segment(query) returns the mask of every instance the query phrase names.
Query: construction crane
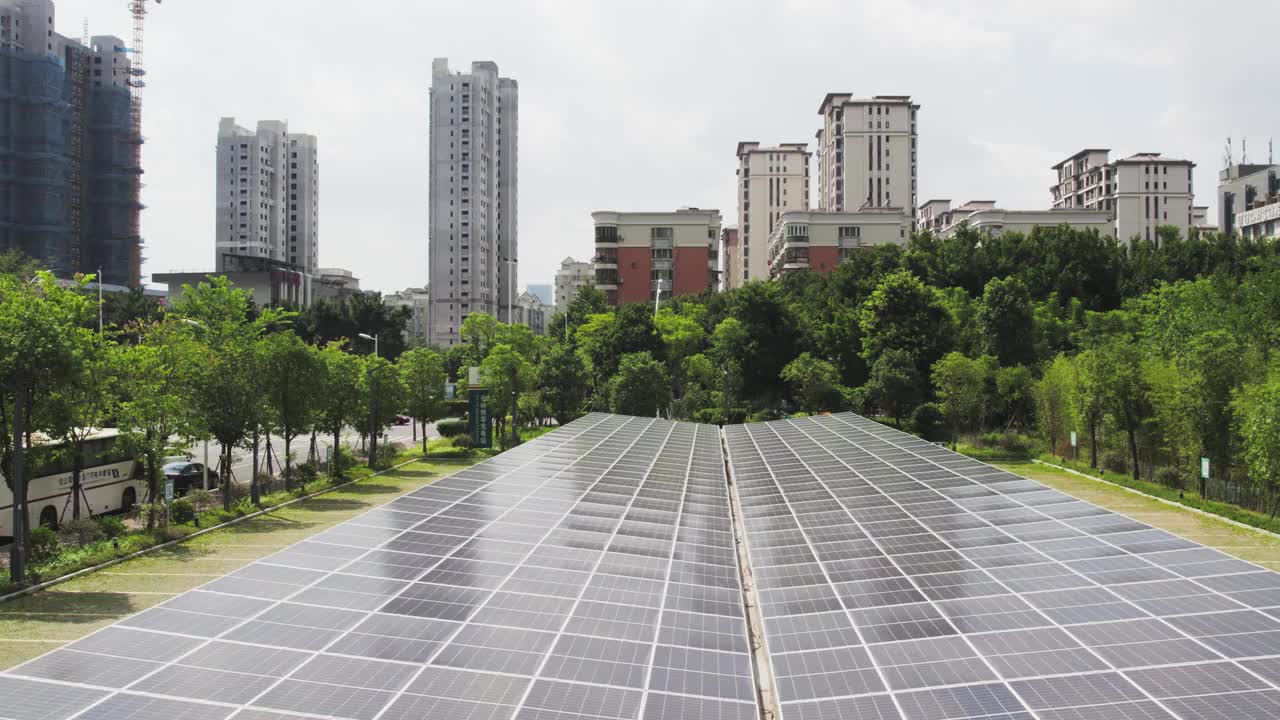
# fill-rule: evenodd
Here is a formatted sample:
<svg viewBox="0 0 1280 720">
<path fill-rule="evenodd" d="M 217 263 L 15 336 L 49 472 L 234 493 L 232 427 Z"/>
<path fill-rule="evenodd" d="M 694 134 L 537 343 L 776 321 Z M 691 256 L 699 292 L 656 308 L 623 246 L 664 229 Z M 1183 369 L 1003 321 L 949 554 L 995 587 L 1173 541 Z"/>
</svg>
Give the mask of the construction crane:
<svg viewBox="0 0 1280 720">
<path fill-rule="evenodd" d="M 142 165 L 142 147 L 144 140 L 142 132 L 141 89 L 146 86 L 144 58 L 144 29 L 148 0 L 127 0 L 133 20 L 133 37 L 127 83 L 130 90 L 132 135 L 131 170 L 137 176 L 133 181 L 133 202 L 139 209 L 143 207 L 140 200 Z M 134 213 L 135 220 L 128 231 L 131 274 L 129 285 L 137 285 L 141 283 L 142 247 L 141 229 Z M 154 0 L 158 5 L 162 0 Z"/>
</svg>

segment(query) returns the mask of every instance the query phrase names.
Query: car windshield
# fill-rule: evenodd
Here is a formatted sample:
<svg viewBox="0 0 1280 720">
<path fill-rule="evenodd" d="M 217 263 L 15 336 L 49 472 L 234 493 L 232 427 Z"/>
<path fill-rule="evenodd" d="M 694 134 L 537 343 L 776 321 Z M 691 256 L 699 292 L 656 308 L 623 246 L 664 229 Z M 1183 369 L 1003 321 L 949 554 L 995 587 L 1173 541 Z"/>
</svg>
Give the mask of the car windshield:
<svg viewBox="0 0 1280 720">
<path fill-rule="evenodd" d="M 163 472 L 166 474 L 176 474 L 180 473 L 186 469 L 188 463 L 168 463 L 163 468 Z"/>
</svg>

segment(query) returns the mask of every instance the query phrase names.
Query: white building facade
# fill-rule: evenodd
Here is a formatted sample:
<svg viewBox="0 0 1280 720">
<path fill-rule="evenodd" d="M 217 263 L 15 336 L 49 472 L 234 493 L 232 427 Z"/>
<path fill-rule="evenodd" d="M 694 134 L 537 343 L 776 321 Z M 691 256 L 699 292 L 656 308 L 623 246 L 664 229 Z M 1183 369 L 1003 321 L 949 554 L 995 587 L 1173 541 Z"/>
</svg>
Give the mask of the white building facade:
<svg viewBox="0 0 1280 720">
<path fill-rule="evenodd" d="M 791 211 L 808 209 L 810 190 L 810 154 L 805 143 L 782 144 L 776 147 L 761 147 L 759 142 L 739 142 L 737 148 L 738 198 L 736 252 L 726 254 L 722 281 L 724 289 L 734 289 L 749 280 L 769 279 L 768 241 L 782 214 Z"/>
<path fill-rule="evenodd" d="M 560 268 L 556 271 L 554 290 L 554 306 L 556 314 L 567 312 L 569 305 L 577 296 L 580 289 L 585 286 L 593 285 L 595 275 L 592 263 L 576 261 L 573 257 L 566 257 L 562 262 Z"/>
<path fill-rule="evenodd" d="M 286 263 L 309 275 L 315 275 L 318 263 L 319 209 L 319 171 L 317 138 L 311 135 L 290 135 L 286 121 L 261 121 L 253 131 L 237 125 L 234 118 L 224 116 L 219 124 L 216 170 L 216 268 L 220 273 L 231 266 L 228 256 Z"/>
<path fill-rule="evenodd" d="M 1055 165 L 1056 181 L 1051 188 L 1053 209 L 1084 209 L 1110 212 L 1113 217 L 1115 237 L 1121 241 L 1144 240 L 1158 241 L 1157 228 L 1173 225 L 1185 239 L 1194 225 L 1193 162 L 1152 152 L 1138 153 L 1116 161 L 1109 161 L 1109 149 L 1090 148 L 1083 150 Z"/>
<path fill-rule="evenodd" d="M 818 177 L 818 209 L 835 212 L 895 208 L 913 220 L 917 199 L 918 105 L 908 96 L 878 95 L 868 99 L 855 99 L 849 94 L 830 93 L 825 97 L 819 109 L 823 124 L 817 133 Z"/>
<path fill-rule="evenodd" d="M 917 209 L 918 228 L 942 237 L 950 237 L 963 225 L 990 235 L 998 235 L 1008 232 L 1029 233 L 1037 227 L 1052 227 L 1062 225 L 1084 230 L 1095 229 L 1103 236 L 1114 237 L 1115 227 L 1111 212 L 1098 209 L 1076 208 L 1062 208 L 1039 210 L 1010 210 L 998 207 L 996 201 L 984 200 L 970 201 L 953 208 L 948 200 L 928 200 Z"/>
<path fill-rule="evenodd" d="M 792 211 L 783 214 L 769 240 L 768 253 L 771 277 L 776 278 L 791 271 L 810 270 L 822 274 L 828 274 L 852 253 L 880 245 L 891 244 L 905 245 L 909 242 L 911 219 L 896 208 L 885 208 L 852 212 L 830 211 Z"/>
<path fill-rule="evenodd" d="M 514 79 L 500 77 L 495 62 L 474 62 L 467 73 L 450 71 L 447 60 L 435 59 L 432 64 L 430 107 L 429 235 L 428 242 L 431 310 L 428 322 L 432 344 L 447 346 L 460 342 L 459 333 L 462 322 L 470 312 L 485 312 L 505 322 L 517 282 L 517 185 L 518 87 Z"/>
<path fill-rule="evenodd" d="M 423 346 L 429 342 L 427 323 L 430 305 L 428 288 L 410 288 L 383 296 L 383 301 L 386 306 L 394 308 L 401 307 L 408 308 L 411 314 L 405 330 L 406 339 L 411 341 L 411 346 Z"/>
</svg>

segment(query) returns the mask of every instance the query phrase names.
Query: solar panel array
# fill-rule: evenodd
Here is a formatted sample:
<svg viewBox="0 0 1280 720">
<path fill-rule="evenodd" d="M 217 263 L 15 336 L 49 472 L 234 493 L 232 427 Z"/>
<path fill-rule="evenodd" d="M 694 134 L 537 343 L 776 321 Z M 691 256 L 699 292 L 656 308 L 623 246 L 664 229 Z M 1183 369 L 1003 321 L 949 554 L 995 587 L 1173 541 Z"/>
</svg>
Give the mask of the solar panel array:
<svg viewBox="0 0 1280 720">
<path fill-rule="evenodd" d="M 785 720 L 1245 720 L 1280 717 L 1280 575 L 850 414 L 725 428 L 595 413 L 528 444 L 460 472 L 0 675 L 0 720 L 272 719 L 322 716 L 356 720 L 655 720 L 661 718 L 747 720 L 760 717 L 758 686 Z M 763 616 L 761 667 L 753 666 L 746 606 Z M 742 508 L 739 530 L 751 566 L 739 568 L 730 497 Z M 755 590 L 744 594 L 739 580 L 745 570 Z"/>
<path fill-rule="evenodd" d="M 758 716 L 719 431 L 715 427 L 597 414 L 421 489 L 1 675 L 0 717 L 22 720 L 95 719 L 170 720 L 175 718 L 266 720 L 312 715 L 365 720 L 405 720 L 421 718 L 538 720 L 700 718 L 744 720 Z"/>
<path fill-rule="evenodd" d="M 840 415 L 726 428 L 726 441 L 764 623 L 764 637 L 783 719 L 789 720 L 960 720 L 1064 720 L 1257 719 L 1280 716 L 1280 575 L 856 416 Z"/>
</svg>

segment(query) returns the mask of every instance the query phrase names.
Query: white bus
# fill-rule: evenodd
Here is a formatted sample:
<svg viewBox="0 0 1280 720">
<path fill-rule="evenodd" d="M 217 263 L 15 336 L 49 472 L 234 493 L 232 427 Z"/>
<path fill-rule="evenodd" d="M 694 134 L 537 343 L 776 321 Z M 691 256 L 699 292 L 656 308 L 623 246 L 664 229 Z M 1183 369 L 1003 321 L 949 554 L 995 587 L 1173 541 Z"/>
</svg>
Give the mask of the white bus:
<svg viewBox="0 0 1280 720">
<path fill-rule="evenodd" d="M 102 429 L 93 432 L 83 444 L 84 460 L 81 474 L 82 496 L 80 500 L 81 517 L 129 510 L 144 499 L 146 484 L 137 471 L 137 463 L 134 457 L 115 447 L 118 430 Z M 48 450 L 61 446 L 61 440 L 38 443 L 27 455 L 28 478 L 28 510 L 31 527 L 42 525 L 55 528 L 73 518 L 72 484 L 73 464 L 69 456 L 47 460 Z M 13 494 L 5 480 L 0 483 L 0 538 L 11 538 L 13 531 Z M 0 481 L 5 478 L 0 470 Z"/>
</svg>

